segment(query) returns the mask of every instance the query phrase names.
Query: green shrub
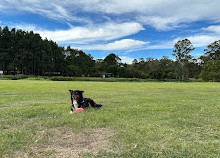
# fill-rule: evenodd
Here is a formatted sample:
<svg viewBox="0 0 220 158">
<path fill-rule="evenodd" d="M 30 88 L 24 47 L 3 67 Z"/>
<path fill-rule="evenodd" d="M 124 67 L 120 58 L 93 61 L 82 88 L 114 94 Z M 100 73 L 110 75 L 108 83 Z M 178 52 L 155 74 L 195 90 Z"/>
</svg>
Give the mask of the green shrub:
<svg viewBox="0 0 220 158">
<path fill-rule="evenodd" d="M 31 77 L 30 75 L 26 75 L 20 74 L 18 75 L 4 75 L 0 76 L 2 78 L 11 79 L 9 80 L 14 80 L 25 79 Z"/>
<path fill-rule="evenodd" d="M 58 77 L 53 77 L 49 78 L 50 80 L 55 81 L 93 81 L 108 82 L 141 82 L 145 81 L 144 79 L 132 78 L 106 78 L 90 77 L 70 77 L 56 76 Z"/>
<path fill-rule="evenodd" d="M 208 81 L 215 81 L 220 82 L 220 60 L 212 60 L 214 61 L 210 61 L 204 66 L 200 75 L 201 76 L 203 80 Z"/>
</svg>

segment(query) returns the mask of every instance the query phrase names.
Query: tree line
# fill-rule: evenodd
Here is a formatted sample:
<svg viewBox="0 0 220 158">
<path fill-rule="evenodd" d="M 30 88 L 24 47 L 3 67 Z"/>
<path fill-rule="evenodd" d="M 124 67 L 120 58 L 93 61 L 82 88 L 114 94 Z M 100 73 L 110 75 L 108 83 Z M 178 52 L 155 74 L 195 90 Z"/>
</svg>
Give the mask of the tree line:
<svg viewBox="0 0 220 158">
<path fill-rule="evenodd" d="M 148 58 L 146 59 L 142 58 L 133 60 L 132 64 L 122 63 L 120 57 L 112 53 L 108 55 L 103 59 L 95 59 L 90 55 L 80 50 L 74 49 L 69 46 L 65 48 L 60 46 L 54 41 L 46 39 L 42 39 L 40 35 L 31 31 L 16 30 L 14 27 L 10 31 L 7 26 L 3 28 L 0 27 L 0 70 L 4 70 L 4 74 L 13 75 L 22 74 L 39 76 L 73 76 L 77 77 L 82 76 L 98 77 L 105 73 L 112 73 L 115 77 L 134 78 L 170 79 L 186 80 L 190 78 L 202 78 L 205 80 L 220 81 L 220 40 L 212 43 L 204 50 L 204 55 L 197 59 L 193 58 L 190 53 L 194 50 L 192 43 L 187 39 L 179 40 L 174 46 L 173 54 L 176 58 L 176 61 L 165 56 L 161 59 Z"/>
</svg>

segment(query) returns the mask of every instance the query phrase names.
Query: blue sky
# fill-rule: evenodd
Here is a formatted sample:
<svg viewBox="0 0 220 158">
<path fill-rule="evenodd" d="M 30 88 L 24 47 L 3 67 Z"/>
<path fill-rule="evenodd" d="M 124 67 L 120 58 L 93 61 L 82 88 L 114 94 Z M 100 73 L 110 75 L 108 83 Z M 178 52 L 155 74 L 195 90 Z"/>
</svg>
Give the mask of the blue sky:
<svg viewBox="0 0 220 158">
<path fill-rule="evenodd" d="M 7 25 L 10 28 L 22 29 L 28 31 L 32 30 L 36 33 L 40 34 L 42 38 L 47 38 L 57 42 L 61 46 L 66 46 L 70 45 L 73 48 L 79 49 L 90 54 L 96 59 L 103 58 L 110 53 L 115 53 L 121 58 L 123 62 L 131 63 L 133 59 L 146 58 L 150 57 L 159 59 L 165 56 L 173 58 L 172 53 L 174 44 L 179 40 L 186 38 L 190 40 L 196 49 L 191 53 L 195 58 L 205 53 L 203 51 L 206 46 L 217 40 L 220 40 L 220 1 L 218 0 L 138 0 L 58 0 L 0 0 L 0 26 L 3 27 Z"/>
</svg>

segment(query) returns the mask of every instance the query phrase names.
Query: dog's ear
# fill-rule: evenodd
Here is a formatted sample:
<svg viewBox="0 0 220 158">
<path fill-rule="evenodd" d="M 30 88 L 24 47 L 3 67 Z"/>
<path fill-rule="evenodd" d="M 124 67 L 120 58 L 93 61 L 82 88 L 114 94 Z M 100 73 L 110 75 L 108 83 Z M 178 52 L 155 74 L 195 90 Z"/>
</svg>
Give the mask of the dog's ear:
<svg viewBox="0 0 220 158">
<path fill-rule="evenodd" d="M 68 91 L 72 94 L 73 91 L 71 90 Z"/>
<path fill-rule="evenodd" d="M 84 91 L 78 91 L 82 94 Z"/>
</svg>

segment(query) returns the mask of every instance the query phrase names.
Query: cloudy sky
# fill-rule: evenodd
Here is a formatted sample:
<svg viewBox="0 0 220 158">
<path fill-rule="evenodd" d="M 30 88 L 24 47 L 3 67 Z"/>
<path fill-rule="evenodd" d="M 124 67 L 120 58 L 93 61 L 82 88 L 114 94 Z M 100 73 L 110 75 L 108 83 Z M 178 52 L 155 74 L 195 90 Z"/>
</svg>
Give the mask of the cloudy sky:
<svg viewBox="0 0 220 158">
<path fill-rule="evenodd" d="M 183 38 L 188 38 L 196 48 L 192 54 L 194 57 L 198 57 L 204 53 L 203 50 L 208 44 L 220 39 L 220 0 L 131 0 L 0 0 L 0 27 L 8 26 L 12 28 L 22 29 L 28 31 L 32 30 L 36 33 L 39 33 L 43 38 L 47 38 L 57 42 L 61 46 L 69 46 L 82 50 L 88 54 L 89 53 L 96 58 L 102 58 L 111 53 L 115 53 L 125 62 L 130 63 L 134 59 L 151 57 L 156 58 L 162 58 L 162 56 L 167 56 L 173 59 L 172 52 L 174 43 Z"/>
</svg>

